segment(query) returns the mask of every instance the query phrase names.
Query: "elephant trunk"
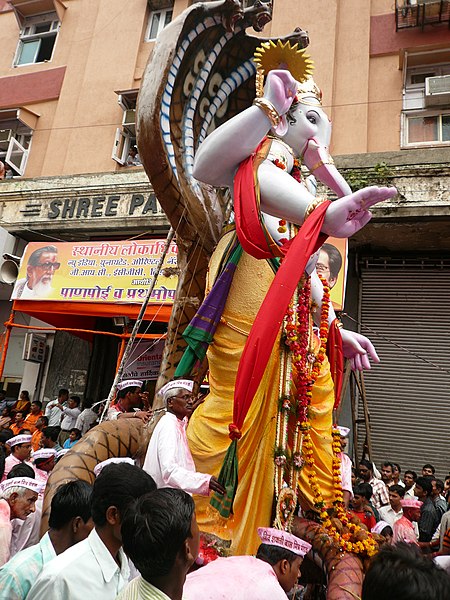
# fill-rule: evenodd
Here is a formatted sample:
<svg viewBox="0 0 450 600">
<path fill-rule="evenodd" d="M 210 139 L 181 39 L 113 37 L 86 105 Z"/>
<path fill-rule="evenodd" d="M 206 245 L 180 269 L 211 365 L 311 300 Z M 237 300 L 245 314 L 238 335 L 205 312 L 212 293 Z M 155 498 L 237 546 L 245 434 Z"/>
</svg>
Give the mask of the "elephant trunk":
<svg viewBox="0 0 450 600">
<path fill-rule="evenodd" d="M 332 158 L 328 151 L 327 147 L 320 144 L 314 139 L 310 139 L 307 144 L 303 156 L 304 163 L 315 177 L 328 187 L 340 197 L 346 196 L 352 192 L 351 188 L 335 166 Z"/>
</svg>

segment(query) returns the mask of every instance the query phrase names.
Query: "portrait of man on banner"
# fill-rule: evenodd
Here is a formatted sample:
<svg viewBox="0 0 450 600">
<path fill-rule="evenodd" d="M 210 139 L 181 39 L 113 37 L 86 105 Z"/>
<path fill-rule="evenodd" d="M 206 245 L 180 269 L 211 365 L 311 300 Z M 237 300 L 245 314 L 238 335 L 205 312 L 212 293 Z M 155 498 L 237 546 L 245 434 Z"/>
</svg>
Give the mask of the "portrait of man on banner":
<svg viewBox="0 0 450 600">
<path fill-rule="evenodd" d="M 348 259 L 347 254 L 348 243 L 347 239 L 342 239 L 329 237 L 319 250 L 319 254 L 316 266 L 316 271 L 328 281 L 330 288 L 330 298 L 335 310 L 343 310 L 344 306 L 347 274 Z"/>
<path fill-rule="evenodd" d="M 33 251 L 28 258 L 26 269 L 26 276 L 17 280 L 13 291 L 12 298 L 17 299 L 45 298 L 52 294 L 53 288 L 52 281 L 55 274 L 61 265 L 58 261 L 58 251 L 55 245 L 47 245 Z"/>
</svg>

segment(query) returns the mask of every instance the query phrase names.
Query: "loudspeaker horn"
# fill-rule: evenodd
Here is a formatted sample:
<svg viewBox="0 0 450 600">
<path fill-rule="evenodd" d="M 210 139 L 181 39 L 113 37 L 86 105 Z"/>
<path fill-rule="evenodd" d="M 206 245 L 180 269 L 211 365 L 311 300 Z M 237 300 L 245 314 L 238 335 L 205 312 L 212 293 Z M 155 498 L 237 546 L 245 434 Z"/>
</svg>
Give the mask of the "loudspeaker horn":
<svg viewBox="0 0 450 600">
<path fill-rule="evenodd" d="M 17 279 L 18 273 L 19 271 L 17 263 L 13 260 L 5 260 L 0 268 L 0 279 L 5 283 L 10 285 L 14 284 Z"/>
</svg>

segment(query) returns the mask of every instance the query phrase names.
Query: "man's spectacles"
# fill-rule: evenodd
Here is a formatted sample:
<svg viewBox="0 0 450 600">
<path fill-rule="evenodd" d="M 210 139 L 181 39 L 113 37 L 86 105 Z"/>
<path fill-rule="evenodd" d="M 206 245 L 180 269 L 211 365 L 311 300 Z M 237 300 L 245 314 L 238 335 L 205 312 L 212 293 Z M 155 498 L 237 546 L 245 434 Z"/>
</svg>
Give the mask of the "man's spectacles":
<svg viewBox="0 0 450 600">
<path fill-rule="evenodd" d="M 46 262 L 44 263 L 38 263 L 36 266 L 45 270 L 49 270 L 52 269 L 57 270 L 60 268 L 61 264 L 62 263 L 56 262 Z"/>
<path fill-rule="evenodd" d="M 317 272 L 330 272 L 330 268 L 320 263 L 317 263 L 315 268 Z"/>
</svg>

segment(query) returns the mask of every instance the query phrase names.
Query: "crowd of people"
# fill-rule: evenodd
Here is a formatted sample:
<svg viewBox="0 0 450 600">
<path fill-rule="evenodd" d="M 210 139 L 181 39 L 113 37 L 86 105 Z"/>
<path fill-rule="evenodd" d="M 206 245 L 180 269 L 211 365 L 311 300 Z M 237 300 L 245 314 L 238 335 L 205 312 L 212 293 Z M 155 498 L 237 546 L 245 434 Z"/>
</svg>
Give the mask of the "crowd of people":
<svg viewBox="0 0 450 600">
<path fill-rule="evenodd" d="M 0 494 L 0 600 L 79 598 L 134 600 L 152 599 L 173 600 L 257 598 L 263 600 L 306 597 L 306 589 L 298 585 L 302 562 L 311 549 L 310 544 L 289 533 L 263 527 L 257 530 L 262 543 L 255 556 L 221 556 L 219 551 L 205 560 L 191 494 L 224 493 L 224 489 L 214 475 L 196 472 L 186 437 L 186 424 L 196 405 L 192 380 L 174 380 L 162 388 L 165 412 L 156 425 L 141 469 L 131 458 L 111 458 L 96 466 L 94 485 L 78 480 L 62 484 L 52 496 L 47 532 L 40 538 L 43 495 L 48 477 L 60 457 L 88 433 L 98 420 L 99 412 L 89 406 L 80 407 L 80 399 L 64 389 L 43 410 L 40 402 L 31 400 L 25 391 L 11 407 L 1 395 L 0 450 L 2 454 Z M 365 578 L 361 600 L 384 597 L 388 600 L 450 599 L 450 509 L 450 476 L 440 481 L 432 464 L 425 464 L 420 475 L 411 470 L 402 473 L 398 463 L 384 462 L 379 473 L 374 464 L 363 458 L 355 469 L 344 451 L 349 430 L 341 427 L 343 486 L 349 511 L 383 542 L 380 552 L 372 560 Z M 140 380 L 128 380 L 119 384 L 116 399 L 107 412 L 107 419 L 139 419 L 146 423 L 154 416 Z"/>
</svg>

